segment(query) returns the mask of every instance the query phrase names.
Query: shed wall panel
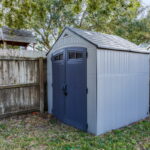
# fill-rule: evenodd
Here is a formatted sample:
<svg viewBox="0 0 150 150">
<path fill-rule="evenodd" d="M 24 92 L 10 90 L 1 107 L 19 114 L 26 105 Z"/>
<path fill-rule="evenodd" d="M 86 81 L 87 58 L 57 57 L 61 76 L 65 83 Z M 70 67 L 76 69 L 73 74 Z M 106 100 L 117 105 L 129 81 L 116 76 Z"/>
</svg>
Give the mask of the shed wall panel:
<svg viewBox="0 0 150 150">
<path fill-rule="evenodd" d="M 52 90 L 52 68 L 51 57 L 52 53 L 60 49 L 67 47 L 83 47 L 87 48 L 88 53 L 87 64 L 87 85 L 88 89 L 87 102 L 87 115 L 88 131 L 92 133 L 96 134 L 96 95 L 97 97 L 96 90 L 96 51 L 96 47 L 91 44 L 73 33 L 68 30 L 65 30 L 65 31 L 61 36 L 52 49 L 52 50 L 48 55 L 47 59 L 48 69 L 47 75 L 48 79 L 48 101 L 49 113 L 53 112 L 52 111 L 52 103 L 53 99 Z M 65 35 L 67 32 L 68 36 L 67 37 L 63 37 L 64 33 Z"/>
<path fill-rule="evenodd" d="M 148 116 L 149 102 L 149 56 L 146 54 L 133 53 L 129 52 L 125 52 L 105 50 L 97 50 L 97 134 L 101 134 L 106 132 L 129 124 L 144 118 Z"/>
</svg>

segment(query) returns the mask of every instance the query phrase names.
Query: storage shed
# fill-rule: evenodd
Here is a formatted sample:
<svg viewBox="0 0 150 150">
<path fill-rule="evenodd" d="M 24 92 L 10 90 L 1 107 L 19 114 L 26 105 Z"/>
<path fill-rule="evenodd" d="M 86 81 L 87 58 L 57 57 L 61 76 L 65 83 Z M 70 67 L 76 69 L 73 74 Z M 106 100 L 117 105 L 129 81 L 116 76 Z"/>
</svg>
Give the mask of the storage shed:
<svg viewBox="0 0 150 150">
<path fill-rule="evenodd" d="M 148 116 L 149 112 L 149 53 L 145 50 L 130 42 L 129 41 L 117 36 L 82 30 L 74 28 L 66 27 L 47 55 L 47 64 L 48 72 L 47 76 L 48 80 L 48 111 L 56 116 L 58 119 L 67 124 L 88 132 L 98 135 L 114 129 L 122 127 L 144 118 Z"/>
</svg>

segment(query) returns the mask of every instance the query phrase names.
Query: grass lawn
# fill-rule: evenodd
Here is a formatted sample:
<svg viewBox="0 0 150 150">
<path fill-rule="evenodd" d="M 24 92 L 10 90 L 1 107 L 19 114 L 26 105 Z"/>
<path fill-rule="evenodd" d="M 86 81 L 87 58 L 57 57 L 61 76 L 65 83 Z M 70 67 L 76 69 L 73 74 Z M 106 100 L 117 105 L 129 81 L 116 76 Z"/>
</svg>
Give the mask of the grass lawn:
<svg viewBox="0 0 150 150">
<path fill-rule="evenodd" d="M 150 117 L 144 120 L 124 128 L 116 130 L 100 136 L 95 136 L 85 133 L 61 123 L 55 119 L 51 118 L 47 115 L 35 114 L 30 114 L 26 115 L 22 115 L 0 120 L 0 150 L 13 150 L 11 149 L 18 150 L 81 150 L 120 150 L 150 150 Z"/>
</svg>

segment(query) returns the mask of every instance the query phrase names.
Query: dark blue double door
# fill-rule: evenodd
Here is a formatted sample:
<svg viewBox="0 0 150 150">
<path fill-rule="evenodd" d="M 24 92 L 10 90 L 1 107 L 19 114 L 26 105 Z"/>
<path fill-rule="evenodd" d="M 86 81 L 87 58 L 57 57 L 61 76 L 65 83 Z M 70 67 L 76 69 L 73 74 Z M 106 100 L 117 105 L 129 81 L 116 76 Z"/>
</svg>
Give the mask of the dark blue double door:
<svg viewBox="0 0 150 150">
<path fill-rule="evenodd" d="M 87 53 L 85 48 L 81 48 L 77 47 L 75 48 L 72 47 L 68 48 L 62 49 L 53 54 L 52 58 L 52 62 L 53 90 L 53 108 L 52 112 L 58 119 L 67 124 L 75 127 L 82 130 L 86 130 L 87 128 Z"/>
</svg>

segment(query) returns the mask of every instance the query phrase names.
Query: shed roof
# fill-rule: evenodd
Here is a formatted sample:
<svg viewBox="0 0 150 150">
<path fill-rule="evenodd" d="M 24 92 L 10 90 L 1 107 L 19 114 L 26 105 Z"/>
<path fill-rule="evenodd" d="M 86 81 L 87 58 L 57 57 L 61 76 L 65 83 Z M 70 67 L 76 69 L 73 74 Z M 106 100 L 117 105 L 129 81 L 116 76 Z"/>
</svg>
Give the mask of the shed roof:
<svg viewBox="0 0 150 150">
<path fill-rule="evenodd" d="M 32 33 L 32 32 L 25 30 L 21 30 L 13 29 L 6 27 L 2 27 L 0 30 L 0 42 L 4 42 L 3 41 L 7 42 L 11 44 L 16 43 L 18 43 L 18 45 L 24 45 L 32 43 L 36 43 L 35 39 Z"/>
<path fill-rule="evenodd" d="M 131 42 L 127 40 L 115 35 L 107 34 L 96 32 L 89 31 L 85 30 L 78 29 L 76 28 L 66 27 L 66 28 L 83 38 L 89 42 L 95 45 L 96 47 L 104 49 L 119 50 L 123 51 L 127 51 L 143 53 L 149 53 L 146 49 L 142 48 Z"/>
</svg>

